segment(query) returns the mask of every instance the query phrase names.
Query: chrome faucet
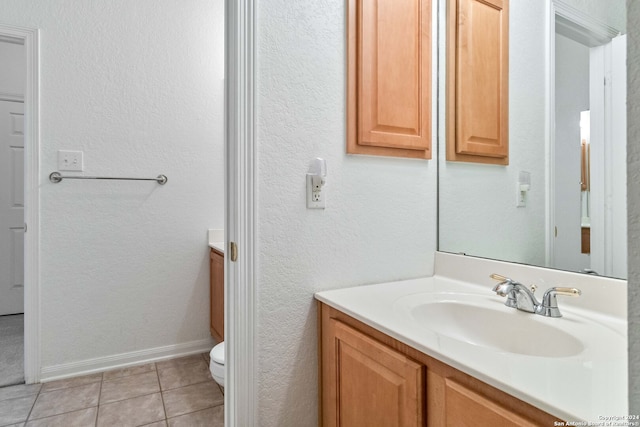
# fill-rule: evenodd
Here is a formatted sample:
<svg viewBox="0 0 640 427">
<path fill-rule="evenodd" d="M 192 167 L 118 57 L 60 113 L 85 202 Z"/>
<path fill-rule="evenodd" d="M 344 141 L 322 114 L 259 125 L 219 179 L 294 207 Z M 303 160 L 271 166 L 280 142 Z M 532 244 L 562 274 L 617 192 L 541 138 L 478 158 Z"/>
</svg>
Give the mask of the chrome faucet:
<svg viewBox="0 0 640 427">
<path fill-rule="evenodd" d="M 536 311 L 537 314 L 549 317 L 563 317 L 558 307 L 557 302 L 556 295 L 573 296 L 580 296 L 581 292 L 579 289 L 566 287 L 553 287 L 544 292 L 542 302 Z"/>
<path fill-rule="evenodd" d="M 496 274 L 492 274 L 490 277 L 495 280 L 501 281 L 492 290 L 498 294 L 498 295 L 506 297 L 505 305 L 523 311 L 535 313 L 537 308 L 540 304 L 533 293 L 524 285 L 509 278 Z"/>
<path fill-rule="evenodd" d="M 575 288 L 561 287 L 553 287 L 545 291 L 541 304 L 536 298 L 534 294 L 536 288 L 534 284 L 531 288 L 531 290 L 524 285 L 512 279 L 497 274 L 493 274 L 489 277 L 500 282 L 491 289 L 499 295 L 506 297 L 505 305 L 512 308 L 549 317 L 563 317 L 557 305 L 556 295 L 577 296 L 581 295 L 581 291 Z"/>
</svg>

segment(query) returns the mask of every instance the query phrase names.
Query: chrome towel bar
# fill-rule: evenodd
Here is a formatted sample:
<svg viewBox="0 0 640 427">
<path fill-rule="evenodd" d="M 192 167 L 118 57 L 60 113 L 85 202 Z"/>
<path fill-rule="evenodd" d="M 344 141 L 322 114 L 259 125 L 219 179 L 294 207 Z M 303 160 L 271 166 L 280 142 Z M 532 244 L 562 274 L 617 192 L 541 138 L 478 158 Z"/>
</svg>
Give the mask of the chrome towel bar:
<svg viewBox="0 0 640 427">
<path fill-rule="evenodd" d="M 163 175 L 164 174 L 159 175 L 155 178 L 141 178 L 119 177 L 106 177 L 84 176 L 64 176 L 57 172 L 52 172 L 49 176 L 49 180 L 53 183 L 58 183 L 65 179 L 84 179 L 117 180 L 125 180 L 148 181 L 155 181 L 159 184 L 162 185 L 166 184 L 168 180 L 167 176 Z"/>
</svg>

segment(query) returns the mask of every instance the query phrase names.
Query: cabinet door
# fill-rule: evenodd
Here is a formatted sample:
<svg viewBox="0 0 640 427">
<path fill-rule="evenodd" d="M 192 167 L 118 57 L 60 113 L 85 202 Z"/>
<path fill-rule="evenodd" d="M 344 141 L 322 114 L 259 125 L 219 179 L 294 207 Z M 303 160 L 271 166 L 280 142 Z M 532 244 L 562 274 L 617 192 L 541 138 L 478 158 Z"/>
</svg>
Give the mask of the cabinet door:
<svg viewBox="0 0 640 427">
<path fill-rule="evenodd" d="M 210 258 L 210 334 L 219 342 L 224 341 L 224 256 L 211 249 Z"/>
<path fill-rule="evenodd" d="M 504 427 L 533 427 L 537 425 L 504 407 L 499 405 L 482 395 L 477 393 L 454 381 L 447 379 L 445 381 L 445 390 L 446 426 L 481 426 Z"/>
<path fill-rule="evenodd" d="M 396 351 L 380 343 L 335 319 L 330 319 L 323 327 L 322 355 L 323 399 L 323 426 L 407 427 L 424 425 L 423 409 L 424 405 L 424 367 Z"/>
<path fill-rule="evenodd" d="M 448 134 L 447 160 L 454 160 L 484 163 L 508 164 L 508 21 L 508 0 L 449 0 L 448 63 Z"/>
<path fill-rule="evenodd" d="M 347 153 L 421 158 L 431 159 L 431 39 L 431 0 L 349 0 L 348 25 L 348 122 Z"/>
</svg>

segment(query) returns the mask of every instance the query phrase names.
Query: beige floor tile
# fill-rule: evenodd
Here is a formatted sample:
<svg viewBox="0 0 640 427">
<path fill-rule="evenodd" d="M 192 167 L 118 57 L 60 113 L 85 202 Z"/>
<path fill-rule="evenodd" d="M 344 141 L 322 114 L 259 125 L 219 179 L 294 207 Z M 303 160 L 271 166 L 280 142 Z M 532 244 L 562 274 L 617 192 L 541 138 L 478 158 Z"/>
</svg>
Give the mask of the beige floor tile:
<svg viewBox="0 0 640 427">
<path fill-rule="evenodd" d="M 97 373 L 99 374 L 94 374 L 71 378 L 53 381 L 52 382 L 44 383 L 41 390 L 42 392 L 46 392 L 68 388 L 89 384 L 99 382 L 102 380 L 102 373 Z"/>
<path fill-rule="evenodd" d="M 112 427 L 116 426 L 120 427 L 135 426 L 139 426 L 165 420 L 165 415 L 162 400 L 160 393 L 153 394 L 102 405 L 99 408 L 97 427 Z"/>
<path fill-rule="evenodd" d="M 169 368 L 173 368 L 194 363 L 197 363 L 203 360 L 201 354 L 195 354 L 189 356 L 157 362 L 156 363 L 157 370 L 160 371 Z"/>
<path fill-rule="evenodd" d="M 189 385 L 208 381 L 212 379 L 209 369 L 205 362 L 201 358 L 197 362 L 159 370 L 158 373 L 162 390 L 168 390 Z"/>
<path fill-rule="evenodd" d="M 155 371 L 156 369 L 155 363 L 150 363 L 141 365 L 123 368 L 113 370 L 109 371 L 103 373 L 103 380 L 109 380 L 127 376 L 140 374 L 148 372 Z"/>
<path fill-rule="evenodd" d="M 156 393 L 160 391 L 157 373 L 153 371 L 146 373 L 117 378 L 112 380 L 107 380 L 103 381 L 100 397 L 100 404 L 108 403 L 127 399 L 139 396 Z"/>
<path fill-rule="evenodd" d="M 167 427 L 167 424 L 165 420 L 157 422 L 151 424 L 147 424 L 141 427 Z"/>
<path fill-rule="evenodd" d="M 96 422 L 97 412 L 97 407 L 93 407 L 91 408 L 84 409 L 77 411 L 70 412 L 50 417 L 30 421 L 26 424 L 26 427 L 94 427 Z"/>
<path fill-rule="evenodd" d="M 210 353 L 208 352 L 204 352 L 206 353 L 202 353 L 203 358 L 205 359 L 205 363 L 209 364 L 210 362 Z"/>
<path fill-rule="evenodd" d="M 30 420 L 42 418 L 87 408 L 97 406 L 100 390 L 101 383 L 91 384 L 58 390 L 47 392 L 41 392 L 37 399 L 30 416 Z"/>
<path fill-rule="evenodd" d="M 0 401 L 0 426 L 6 426 L 12 424 L 20 423 L 26 421 L 30 411 L 32 408 L 37 395 L 32 395 L 30 396 L 22 397 Z"/>
<path fill-rule="evenodd" d="M 17 423 L 19 424 L 14 424 L 7 426 L 2 426 L 5 427 L 24 427 L 25 425 L 25 423 Z"/>
<path fill-rule="evenodd" d="M 42 385 L 40 384 L 32 384 L 28 385 L 23 384 L 19 385 L 11 386 L 0 388 L 0 401 L 19 397 L 23 397 L 33 395 L 38 393 Z"/>
<path fill-rule="evenodd" d="M 219 406 L 188 414 L 169 419 L 168 421 L 169 427 L 224 427 L 224 406 Z"/>
<path fill-rule="evenodd" d="M 224 398 L 217 385 L 214 381 L 210 381 L 162 392 L 167 416 L 169 418 L 224 404 Z"/>
</svg>

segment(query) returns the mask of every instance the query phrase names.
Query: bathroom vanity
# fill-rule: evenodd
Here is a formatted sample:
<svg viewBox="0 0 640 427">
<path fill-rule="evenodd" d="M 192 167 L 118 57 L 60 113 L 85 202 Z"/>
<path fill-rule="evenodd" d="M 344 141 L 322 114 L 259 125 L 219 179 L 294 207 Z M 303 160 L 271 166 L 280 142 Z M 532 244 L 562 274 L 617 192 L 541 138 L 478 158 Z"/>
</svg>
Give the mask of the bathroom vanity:
<svg viewBox="0 0 640 427">
<path fill-rule="evenodd" d="M 601 417 L 627 414 L 626 287 L 624 281 L 437 252 L 435 276 L 425 278 L 316 293 L 319 306 L 320 350 L 321 426 L 344 425 L 427 426 L 458 425 L 550 426 L 557 422 L 599 421 Z M 505 299 L 491 291 L 495 283 L 488 276 L 498 272 L 528 285 L 535 283 L 540 288 L 538 298 L 545 289 L 561 284 L 581 288 L 582 297 L 557 299 L 563 317 L 554 319 L 504 306 Z"/>
<path fill-rule="evenodd" d="M 209 230 L 209 236 L 210 258 L 210 332 L 212 337 L 219 343 L 224 341 L 224 245 L 224 230 Z"/>
<path fill-rule="evenodd" d="M 403 343 L 323 303 L 319 303 L 322 355 L 322 417 L 324 426 L 346 425 L 423 426 L 465 425 L 522 427 L 539 425 L 552 426 L 558 419 L 475 378 Z"/>
<path fill-rule="evenodd" d="M 210 330 L 211 336 L 219 342 L 224 341 L 224 254 L 217 250 L 212 248 L 210 251 Z"/>
</svg>

